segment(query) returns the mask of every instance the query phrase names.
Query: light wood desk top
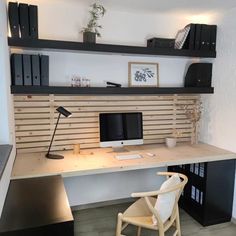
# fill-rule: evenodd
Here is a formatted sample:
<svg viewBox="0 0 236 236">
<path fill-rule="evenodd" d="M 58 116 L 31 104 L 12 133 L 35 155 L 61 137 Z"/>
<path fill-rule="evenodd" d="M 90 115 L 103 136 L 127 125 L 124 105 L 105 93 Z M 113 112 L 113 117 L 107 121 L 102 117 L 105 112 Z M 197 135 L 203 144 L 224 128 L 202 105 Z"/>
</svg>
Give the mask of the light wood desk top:
<svg viewBox="0 0 236 236">
<path fill-rule="evenodd" d="M 45 159 L 45 153 L 40 153 L 18 154 L 15 161 L 12 173 L 12 179 L 16 179 L 56 175 L 60 174 L 64 177 L 98 174 L 101 173 L 108 173 L 122 171 L 134 170 L 184 164 L 214 161 L 221 160 L 236 159 L 236 154 L 207 144 L 190 145 L 184 144 L 178 144 L 176 148 L 169 149 L 163 145 L 155 145 L 127 146 L 126 149 L 128 149 L 133 153 L 137 153 L 142 154 L 143 158 L 128 160 L 118 160 L 114 157 L 115 155 L 111 148 L 90 149 L 82 150 L 80 155 L 74 155 L 72 151 L 58 152 L 64 155 L 66 159 L 58 160 Z M 146 154 L 147 152 L 155 154 L 156 156 L 151 157 Z"/>
</svg>

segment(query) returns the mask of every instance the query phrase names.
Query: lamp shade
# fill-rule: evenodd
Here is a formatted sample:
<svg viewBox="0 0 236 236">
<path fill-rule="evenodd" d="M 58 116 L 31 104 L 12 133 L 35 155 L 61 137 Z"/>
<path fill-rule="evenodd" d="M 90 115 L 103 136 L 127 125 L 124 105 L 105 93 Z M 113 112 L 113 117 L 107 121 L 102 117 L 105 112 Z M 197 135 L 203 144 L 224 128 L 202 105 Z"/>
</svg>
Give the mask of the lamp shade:
<svg viewBox="0 0 236 236">
<path fill-rule="evenodd" d="M 72 115 L 72 113 L 65 109 L 65 108 L 61 106 L 56 109 L 58 112 L 66 117 L 71 117 Z"/>
</svg>

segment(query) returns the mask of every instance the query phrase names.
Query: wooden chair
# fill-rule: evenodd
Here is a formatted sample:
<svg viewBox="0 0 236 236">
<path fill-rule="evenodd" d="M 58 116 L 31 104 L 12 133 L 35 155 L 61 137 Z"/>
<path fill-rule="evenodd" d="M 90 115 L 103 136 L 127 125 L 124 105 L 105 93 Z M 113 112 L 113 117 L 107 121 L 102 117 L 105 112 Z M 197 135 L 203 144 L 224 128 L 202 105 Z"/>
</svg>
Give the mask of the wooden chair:
<svg viewBox="0 0 236 236">
<path fill-rule="evenodd" d="M 182 191 L 188 180 L 186 176 L 182 174 L 178 174 L 181 180 L 181 183 L 176 185 L 173 187 L 163 190 L 149 192 L 133 193 L 130 196 L 135 197 L 141 198 L 133 203 L 123 214 L 119 212 L 117 223 L 116 236 L 125 236 L 120 233 L 130 224 L 134 225 L 138 227 L 137 236 L 141 236 L 141 228 L 145 228 L 158 231 L 157 235 L 164 236 L 165 232 L 173 225 L 176 229 L 173 236 L 181 236 L 179 213 L 178 202 Z M 169 193 L 174 191 L 176 194 L 175 201 L 172 213 L 170 217 L 167 221 L 163 223 L 161 219 L 159 214 L 154 206 L 156 202 L 156 197 L 162 194 Z M 177 173 L 169 172 L 160 172 L 156 174 L 162 176 L 166 176 L 168 180 L 168 178 Z M 152 216 L 154 215 L 157 221 L 157 225 L 153 225 Z"/>
</svg>

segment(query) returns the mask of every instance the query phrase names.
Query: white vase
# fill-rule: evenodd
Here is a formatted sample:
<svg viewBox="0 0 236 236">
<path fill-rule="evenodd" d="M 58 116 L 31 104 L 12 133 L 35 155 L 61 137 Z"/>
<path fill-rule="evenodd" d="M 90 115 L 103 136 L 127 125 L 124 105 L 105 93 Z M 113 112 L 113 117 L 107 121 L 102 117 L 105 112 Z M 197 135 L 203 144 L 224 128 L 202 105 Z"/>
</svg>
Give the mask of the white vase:
<svg viewBox="0 0 236 236">
<path fill-rule="evenodd" d="M 177 142 L 176 138 L 166 138 L 165 141 L 166 141 L 166 145 L 168 148 L 172 148 L 176 146 L 176 142 Z"/>
</svg>

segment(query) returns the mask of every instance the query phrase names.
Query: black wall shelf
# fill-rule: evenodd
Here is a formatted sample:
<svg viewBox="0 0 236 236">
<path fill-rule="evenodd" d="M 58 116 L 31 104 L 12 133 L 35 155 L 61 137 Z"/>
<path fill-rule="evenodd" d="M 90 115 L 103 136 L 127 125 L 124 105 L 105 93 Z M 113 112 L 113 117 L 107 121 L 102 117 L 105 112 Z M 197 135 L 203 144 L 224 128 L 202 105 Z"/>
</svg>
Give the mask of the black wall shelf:
<svg viewBox="0 0 236 236">
<path fill-rule="evenodd" d="M 106 44 L 85 44 L 80 42 L 62 41 L 55 40 L 37 39 L 20 39 L 22 38 L 17 39 L 8 37 L 8 46 L 22 49 L 37 50 L 47 50 L 80 51 L 94 53 L 104 53 L 134 55 L 159 56 L 157 55 L 166 56 L 191 57 L 208 58 L 216 58 L 216 51 L 187 50 L 166 49 L 158 48 L 151 48 L 135 46 L 116 45 Z"/>
<path fill-rule="evenodd" d="M 135 87 L 112 88 L 98 87 L 71 87 L 49 86 L 11 86 L 11 93 L 14 94 L 62 94 L 85 95 L 92 95 L 90 94 L 99 95 L 125 95 L 123 94 L 130 95 L 147 95 L 170 94 L 210 94 L 214 93 L 214 88 L 196 88 L 198 87 L 190 88 L 169 87 L 155 88 L 151 87 L 147 88 Z"/>
</svg>

